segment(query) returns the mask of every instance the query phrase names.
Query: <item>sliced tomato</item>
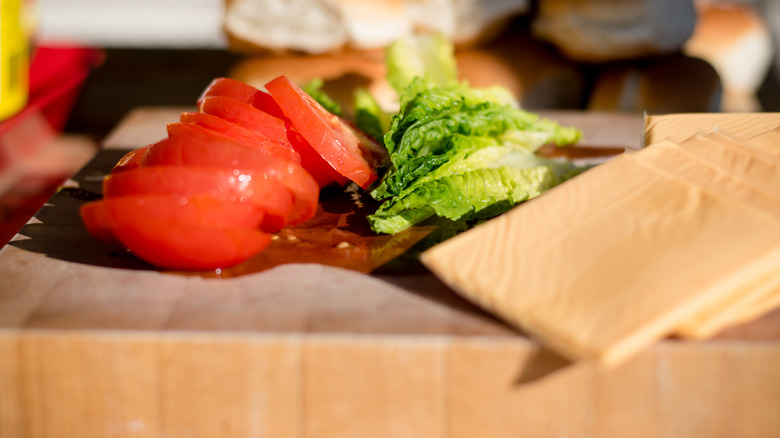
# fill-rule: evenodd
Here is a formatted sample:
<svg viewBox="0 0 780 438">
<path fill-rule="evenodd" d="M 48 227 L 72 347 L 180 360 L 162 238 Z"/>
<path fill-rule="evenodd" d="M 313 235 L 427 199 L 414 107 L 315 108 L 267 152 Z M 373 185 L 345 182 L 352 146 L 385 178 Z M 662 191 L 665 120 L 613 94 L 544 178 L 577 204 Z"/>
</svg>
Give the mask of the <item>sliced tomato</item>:
<svg viewBox="0 0 780 438">
<path fill-rule="evenodd" d="M 251 105 L 260 110 L 265 112 L 270 115 L 280 119 L 284 119 L 284 114 L 279 106 L 268 93 L 244 82 L 235 79 L 222 77 L 214 79 L 206 88 L 197 101 L 199 110 L 205 98 L 217 96 L 228 97 Z"/>
<path fill-rule="evenodd" d="M 139 220 L 127 226 L 120 227 L 115 230 L 118 240 L 135 255 L 146 262 L 171 270 L 207 270 L 231 267 L 242 262 L 263 250 L 271 241 L 271 236 L 256 229 L 236 227 L 219 228 L 185 223 L 149 220 Z"/>
<path fill-rule="evenodd" d="M 293 147 L 299 154 L 301 161 L 301 166 L 314 177 L 321 189 L 332 184 L 336 183 L 342 186 L 346 185 L 349 181 L 347 178 L 335 171 L 309 143 L 294 128 L 290 127 L 288 131 L 288 137 Z"/>
<path fill-rule="evenodd" d="M 112 175 L 103 180 L 103 193 L 105 197 L 135 195 L 168 194 L 189 197 L 195 195 L 207 195 L 223 200 L 244 202 L 265 212 L 261 228 L 265 232 L 276 232 L 285 226 L 293 208 L 293 196 L 291 191 L 277 181 L 260 177 L 250 172 L 234 172 L 230 170 L 211 167 L 185 166 L 146 166 Z"/>
<path fill-rule="evenodd" d="M 260 132 L 267 137 L 284 143 L 289 147 L 291 146 L 287 142 L 287 135 L 284 121 L 256 108 L 250 104 L 229 97 L 219 96 L 210 96 L 203 99 L 199 110 L 204 113 L 216 116 L 254 131 Z"/>
<path fill-rule="evenodd" d="M 264 211 L 245 202 L 224 200 L 208 195 L 193 195 L 189 197 L 171 194 L 151 194 L 149 195 L 130 195 L 106 198 L 84 204 L 80 211 L 88 230 L 97 237 L 104 236 L 117 227 L 127 225 L 128 221 L 143 220 L 176 221 L 184 223 L 216 227 L 241 227 L 258 228 L 263 221 Z"/>
<path fill-rule="evenodd" d="M 223 78 L 215 78 L 205 89 L 197 101 L 198 109 L 205 98 L 213 96 L 221 96 L 228 97 L 251 104 L 255 101 L 255 96 L 259 90 L 255 87 L 241 81 L 235 79 L 222 77 Z"/>
<path fill-rule="evenodd" d="M 252 102 L 253 106 L 271 115 L 280 119 L 286 119 L 284 113 L 279 105 L 270 94 L 262 90 L 258 90 Z"/>
<path fill-rule="evenodd" d="M 294 149 L 286 138 L 282 141 L 270 138 L 260 132 L 247 129 L 241 126 L 210 114 L 202 113 L 185 113 L 181 114 L 181 122 L 177 123 L 172 123 L 167 126 L 169 135 L 174 134 L 179 123 L 187 123 L 196 125 L 206 129 L 211 130 L 224 135 L 244 145 L 263 150 L 275 156 L 299 163 L 301 159 L 300 154 Z"/>
<path fill-rule="evenodd" d="M 266 84 L 266 88 L 295 128 L 323 158 L 334 169 L 340 174 L 353 181 L 363 188 L 368 188 L 370 184 L 378 178 L 374 167 L 363 157 L 358 140 L 352 132 L 344 127 L 340 118 L 330 113 L 300 88 L 293 83 L 285 76 L 281 76 Z"/>
<path fill-rule="evenodd" d="M 145 157 L 143 165 L 147 166 L 160 165 L 179 165 L 215 167 L 240 172 L 251 172 L 260 178 L 278 181 L 293 193 L 294 203 L 292 212 L 289 219 L 289 224 L 294 225 L 312 218 L 316 212 L 319 195 L 319 186 L 312 176 L 298 164 L 269 154 L 263 151 L 243 145 L 225 136 L 217 134 L 194 125 L 181 124 L 171 136 L 151 146 Z"/>
<path fill-rule="evenodd" d="M 133 150 L 124 155 L 111 170 L 111 173 L 115 173 L 136 168 L 141 166 L 150 147 L 149 145 Z"/>
</svg>

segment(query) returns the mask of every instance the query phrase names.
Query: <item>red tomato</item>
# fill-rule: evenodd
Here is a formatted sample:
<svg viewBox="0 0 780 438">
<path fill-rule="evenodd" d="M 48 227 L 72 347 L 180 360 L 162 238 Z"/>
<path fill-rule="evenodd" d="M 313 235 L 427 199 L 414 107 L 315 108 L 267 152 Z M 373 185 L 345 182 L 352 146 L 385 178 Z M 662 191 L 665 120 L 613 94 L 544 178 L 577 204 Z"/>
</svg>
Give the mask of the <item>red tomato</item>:
<svg viewBox="0 0 780 438">
<path fill-rule="evenodd" d="M 208 167 L 186 166 L 145 166 L 111 175 L 103 181 L 103 193 L 106 198 L 131 195 L 168 194 L 188 197 L 200 194 L 209 195 L 221 200 L 241 201 L 266 212 L 260 229 L 268 232 L 276 232 L 285 226 L 293 208 L 293 197 L 291 191 L 277 181 L 262 178 L 250 172 L 235 173 L 231 170 Z"/>
<path fill-rule="evenodd" d="M 348 179 L 333 169 L 322 157 L 292 126 L 288 131 L 288 137 L 293 147 L 299 154 L 301 161 L 301 166 L 309 172 L 317 182 L 319 187 L 323 188 L 332 184 L 337 183 L 342 186 L 346 185 L 349 181 Z"/>
<path fill-rule="evenodd" d="M 253 106 L 271 115 L 280 119 L 286 119 L 285 115 L 281 108 L 278 104 L 269 93 L 265 92 L 259 89 L 254 98 L 254 101 L 252 102 Z"/>
<path fill-rule="evenodd" d="M 375 170 L 367 160 L 363 157 L 358 140 L 350 130 L 344 127 L 339 117 L 330 113 L 301 89 L 285 77 L 281 76 L 266 84 L 266 88 L 295 128 L 323 158 L 335 170 L 365 189 L 378 178 Z"/>
<path fill-rule="evenodd" d="M 293 148 L 285 135 L 284 140 L 272 139 L 258 131 L 250 130 L 241 126 L 211 114 L 186 112 L 181 115 L 181 123 L 187 123 L 194 124 L 207 129 L 215 131 L 228 137 L 244 145 L 260 149 L 268 152 L 275 156 L 299 163 L 300 163 L 300 154 Z M 177 123 L 168 124 L 168 132 L 170 136 L 175 131 Z"/>
<path fill-rule="evenodd" d="M 133 169 L 141 166 L 150 147 L 151 146 L 147 146 L 130 151 L 124 155 L 111 170 L 111 173 L 121 172 L 127 170 Z"/>
<path fill-rule="evenodd" d="M 256 108 L 250 104 L 229 97 L 219 96 L 211 96 L 203 98 L 200 108 L 201 112 L 216 116 L 254 131 L 260 132 L 267 137 L 273 139 L 290 147 L 287 137 L 287 131 L 284 121 Z"/>
<path fill-rule="evenodd" d="M 216 78 L 207 86 L 197 101 L 198 109 L 206 97 L 215 96 L 221 96 L 230 97 L 237 100 L 251 104 L 255 101 L 255 96 L 259 90 L 252 86 L 241 81 L 229 78 Z"/>
<path fill-rule="evenodd" d="M 109 236 L 114 229 L 145 220 L 167 221 L 213 227 L 239 227 L 258 228 L 262 222 L 264 214 L 263 210 L 244 202 L 223 200 L 207 195 L 195 195 L 188 197 L 172 194 L 130 195 L 107 198 L 82 205 L 80 212 L 88 231 L 99 238 Z"/>
<path fill-rule="evenodd" d="M 255 229 L 230 227 L 220 228 L 183 223 L 147 220 L 140 220 L 124 227 L 120 227 L 115 230 L 118 240 L 136 256 L 152 264 L 163 268 L 177 270 L 209 270 L 234 266 L 258 253 L 268 246 L 272 236 Z"/>
<path fill-rule="evenodd" d="M 284 115 L 281 109 L 269 94 L 246 83 L 230 78 L 216 78 L 209 84 L 200 97 L 197 102 L 200 110 L 203 100 L 207 97 L 219 96 L 228 97 L 251 105 L 266 113 L 279 119 L 284 119 Z"/>
<path fill-rule="evenodd" d="M 289 219 L 289 224 L 294 225 L 312 218 L 316 212 L 319 195 L 319 187 L 311 175 L 299 164 L 273 156 L 261 150 L 245 146 L 227 137 L 199 127 L 195 125 L 180 124 L 171 136 L 151 146 L 146 154 L 143 166 L 162 165 L 180 165 L 214 167 L 240 172 L 251 172 L 260 178 L 278 181 L 292 192 L 294 200 L 293 210 Z"/>
</svg>

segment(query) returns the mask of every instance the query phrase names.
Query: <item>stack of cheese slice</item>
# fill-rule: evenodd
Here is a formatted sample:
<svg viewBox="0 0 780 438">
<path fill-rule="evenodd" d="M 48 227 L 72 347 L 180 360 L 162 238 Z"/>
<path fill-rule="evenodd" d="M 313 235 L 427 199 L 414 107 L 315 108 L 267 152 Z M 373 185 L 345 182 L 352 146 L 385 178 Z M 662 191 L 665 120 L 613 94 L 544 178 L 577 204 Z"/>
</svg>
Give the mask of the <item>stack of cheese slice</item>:
<svg viewBox="0 0 780 438">
<path fill-rule="evenodd" d="M 424 252 L 422 262 L 456 291 L 533 335 L 558 352 L 573 359 L 596 359 L 607 365 L 616 364 L 655 341 L 672 334 L 697 338 L 707 337 L 732 324 L 754 318 L 780 304 L 780 114 L 681 114 L 646 118 L 645 148 L 618 156 L 502 216 Z"/>
</svg>

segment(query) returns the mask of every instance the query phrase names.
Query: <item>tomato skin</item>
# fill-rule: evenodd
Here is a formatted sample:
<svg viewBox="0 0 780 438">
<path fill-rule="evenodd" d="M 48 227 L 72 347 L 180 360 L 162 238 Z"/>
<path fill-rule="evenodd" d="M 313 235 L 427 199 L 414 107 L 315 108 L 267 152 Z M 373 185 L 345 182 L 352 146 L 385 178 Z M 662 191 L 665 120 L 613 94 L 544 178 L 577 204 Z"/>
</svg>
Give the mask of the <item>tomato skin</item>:
<svg viewBox="0 0 780 438">
<path fill-rule="evenodd" d="M 288 131 L 288 137 L 293 147 L 299 154 L 301 161 L 301 166 L 305 168 L 313 177 L 317 182 L 320 188 L 326 187 L 335 183 L 344 186 L 350 181 L 347 178 L 335 171 L 309 143 L 294 128 L 290 127 Z"/>
<path fill-rule="evenodd" d="M 293 208 L 293 195 L 287 188 L 275 180 L 262 178 L 250 172 L 236 174 L 231 170 L 209 167 L 187 166 L 144 166 L 124 172 L 113 174 L 103 180 L 103 195 L 108 198 L 132 195 L 155 195 L 167 194 L 188 197 L 196 195 L 208 195 L 220 200 L 243 202 L 266 212 L 260 227 L 265 232 L 277 232 L 285 226 Z"/>
<path fill-rule="evenodd" d="M 277 118 L 284 120 L 287 118 L 279 105 L 273 98 L 270 94 L 259 89 L 257 93 L 254 97 L 253 106 Z"/>
<path fill-rule="evenodd" d="M 284 121 L 256 108 L 250 104 L 229 97 L 221 96 L 210 96 L 203 99 L 200 109 L 200 112 L 213 115 L 251 130 L 259 132 L 271 139 L 278 141 L 288 147 L 291 147 L 287 141 L 287 135 Z"/>
<path fill-rule="evenodd" d="M 330 113 L 300 88 L 294 84 L 286 76 L 281 76 L 266 84 L 266 88 L 295 128 L 323 158 L 332 167 L 342 175 L 353 181 L 366 190 L 378 177 L 374 169 L 363 157 L 356 136 L 349 130 L 344 128 L 339 117 Z"/>
<path fill-rule="evenodd" d="M 143 164 L 147 152 L 148 152 L 150 145 L 132 150 L 123 156 L 111 170 L 111 173 L 116 173 L 137 168 Z"/>
<path fill-rule="evenodd" d="M 177 127 L 177 131 L 167 138 L 151 146 L 145 157 L 143 166 L 162 165 L 196 166 L 215 167 L 240 172 L 250 172 L 262 179 L 269 179 L 277 181 L 292 192 L 294 200 L 293 210 L 289 219 L 289 225 L 295 225 L 312 218 L 316 212 L 319 196 L 319 186 L 312 176 L 299 164 L 269 155 L 263 151 L 249 147 L 194 125 L 182 124 Z"/>
<path fill-rule="evenodd" d="M 221 96 L 228 97 L 251 104 L 255 101 L 255 96 L 259 90 L 251 85 L 235 79 L 222 77 L 223 78 L 216 78 L 206 87 L 201 95 L 197 100 L 198 109 L 206 98 L 212 96 Z"/>
<path fill-rule="evenodd" d="M 226 136 L 244 145 L 262 150 L 275 156 L 299 163 L 301 159 L 300 155 L 291 145 L 286 137 L 282 140 L 272 139 L 260 132 L 251 130 L 213 115 L 204 113 L 185 113 L 181 114 L 180 123 L 191 124 L 219 133 Z M 178 123 L 172 123 L 167 126 L 169 136 L 176 132 Z"/>
<path fill-rule="evenodd" d="M 214 79 L 206 88 L 197 101 L 198 107 L 200 111 L 204 98 L 217 96 L 228 97 L 248 104 L 276 118 L 281 119 L 285 118 L 284 114 L 279 106 L 268 93 L 255 87 L 241 81 L 230 78 L 223 77 Z"/>
<path fill-rule="evenodd" d="M 163 268 L 175 270 L 210 270 L 234 266 L 258 253 L 271 243 L 271 235 L 255 229 L 230 227 L 220 228 L 183 223 L 148 220 L 134 223 L 127 226 L 117 228 L 115 232 L 118 240 L 136 256 L 152 264 Z"/>
<path fill-rule="evenodd" d="M 240 201 L 221 200 L 209 195 L 195 195 L 188 197 L 171 194 L 151 194 L 149 195 L 130 195 L 106 198 L 84 204 L 80 211 L 88 230 L 97 236 L 106 236 L 116 228 L 145 220 L 167 221 L 214 227 L 240 227 L 257 228 L 262 222 L 265 212 L 261 209 Z"/>
</svg>

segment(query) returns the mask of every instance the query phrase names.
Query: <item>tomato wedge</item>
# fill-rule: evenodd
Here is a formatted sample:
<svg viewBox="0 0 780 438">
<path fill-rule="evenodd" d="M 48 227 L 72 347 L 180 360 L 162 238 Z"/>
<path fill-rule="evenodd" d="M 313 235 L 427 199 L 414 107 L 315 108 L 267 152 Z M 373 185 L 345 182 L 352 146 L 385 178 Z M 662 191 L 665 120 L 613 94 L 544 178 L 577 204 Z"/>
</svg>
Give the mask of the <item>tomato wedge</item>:
<svg viewBox="0 0 780 438">
<path fill-rule="evenodd" d="M 276 232 L 285 226 L 293 208 L 293 197 L 291 191 L 275 180 L 261 178 L 251 172 L 235 173 L 231 170 L 210 167 L 184 166 L 144 166 L 124 172 L 117 173 L 109 176 L 103 181 L 103 193 L 105 197 L 112 197 L 131 195 L 169 194 L 187 197 L 195 195 L 207 195 L 223 200 L 244 202 L 265 212 L 261 228 L 265 232 Z"/>
<path fill-rule="evenodd" d="M 312 176 L 298 164 L 269 154 L 263 151 L 243 145 L 229 138 L 194 125 L 180 124 L 169 137 L 150 146 L 143 163 L 144 166 L 162 165 L 177 165 L 215 167 L 237 172 L 250 172 L 262 179 L 269 179 L 277 181 L 292 192 L 294 200 L 293 208 L 288 223 L 294 225 L 312 218 L 316 212 L 319 196 L 319 186 Z"/>
<path fill-rule="evenodd" d="M 374 168 L 363 156 L 357 137 L 348 129 L 344 127 L 340 118 L 330 113 L 300 88 L 294 84 L 286 76 L 281 76 L 266 84 L 266 88 L 295 128 L 327 163 L 340 174 L 353 181 L 366 190 L 378 177 Z"/>
<path fill-rule="evenodd" d="M 204 98 L 200 107 L 200 112 L 213 115 L 251 130 L 259 132 L 267 137 L 278 141 L 288 147 L 291 147 L 287 139 L 287 129 L 284 121 L 256 108 L 250 104 L 229 97 L 219 96 L 210 96 Z"/>
<path fill-rule="evenodd" d="M 271 243 L 271 235 L 255 229 L 235 227 L 218 228 L 187 223 L 147 220 L 138 220 L 116 229 L 115 233 L 119 241 L 134 254 L 141 259 L 163 268 L 175 270 L 209 270 L 234 266 L 258 253 Z"/>
</svg>

